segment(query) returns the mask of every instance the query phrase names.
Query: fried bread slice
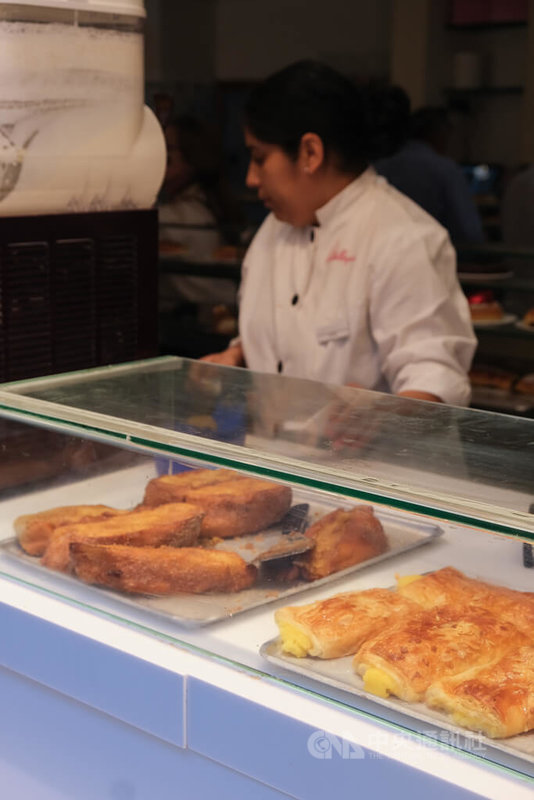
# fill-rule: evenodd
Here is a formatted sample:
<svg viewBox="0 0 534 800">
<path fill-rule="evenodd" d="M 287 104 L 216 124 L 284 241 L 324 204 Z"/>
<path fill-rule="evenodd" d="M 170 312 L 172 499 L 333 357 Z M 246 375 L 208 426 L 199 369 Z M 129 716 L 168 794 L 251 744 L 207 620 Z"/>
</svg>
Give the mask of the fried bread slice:
<svg viewBox="0 0 534 800">
<path fill-rule="evenodd" d="M 131 511 L 127 514 L 109 519 L 100 522 L 61 526 L 54 531 L 42 559 L 42 564 L 52 569 L 65 571 L 69 569 L 70 555 L 69 546 L 71 542 L 98 541 L 103 544 L 120 544 L 138 547 L 169 545 L 176 547 L 192 545 L 197 541 L 200 533 L 202 514 L 198 507 L 183 503 L 174 503 L 160 506 L 156 508 Z"/>
<path fill-rule="evenodd" d="M 75 574 L 82 580 L 88 583 L 102 585 L 130 593 L 169 595 L 180 593 L 235 592 L 250 587 L 257 577 L 257 568 L 248 564 L 236 553 L 205 549 L 200 547 L 131 547 L 120 545 L 104 545 L 87 542 L 71 542 L 70 553 Z"/>
<path fill-rule="evenodd" d="M 172 475 L 165 475 L 152 479 L 145 487 L 143 506 L 155 506 L 167 503 L 184 501 L 186 491 L 227 481 L 240 479 L 241 475 L 233 470 L 225 469 L 196 469 Z"/>
<path fill-rule="evenodd" d="M 236 480 L 232 480 L 188 490 L 184 494 L 184 500 L 199 507 L 204 513 L 201 529 L 201 536 L 208 537 L 228 538 L 257 532 L 279 521 L 286 513 L 291 506 L 292 492 L 288 486 L 257 478 L 240 477 Z"/>
<path fill-rule="evenodd" d="M 347 511 L 338 509 L 321 518 L 306 531 L 306 535 L 314 540 L 316 547 L 297 559 L 303 577 L 308 580 L 316 580 L 381 554 L 389 548 L 388 541 L 381 523 L 376 517 L 371 506 L 361 505 Z"/>
<path fill-rule="evenodd" d="M 298 657 L 311 656 L 326 659 L 336 658 L 354 654 L 368 637 L 377 633 L 396 620 L 400 615 L 418 610 L 418 606 L 413 602 L 401 597 L 397 593 L 384 589 L 377 588 L 356 592 L 345 592 L 304 606 L 288 606 L 275 611 L 275 619 L 280 631 L 281 648 L 285 652 Z"/>
<path fill-rule="evenodd" d="M 481 732 L 492 738 L 504 738 L 524 733 L 534 728 L 534 646 L 530 645 L 513 650 L 491 666 L 471 670 L 460 675 L 443 679 L 431 685 L 426 693 L 425 700 L 430 707 L 448 712 L 455 723 L 472 730 Z"/>
<path fill-rule="evenodd" d="M 357 652 L 353 661 L 354 669 L 363 677 L 365 690 L 383 697 L 393 694 L 409 702 L 421 701 L 430 685 L 437 680 L 462 673 L 468 669 L 485 666 L 496 662 L 515 648 L 529 643 L 529 637 L 510 622 L 503 621 L 488 610 L 473 607 L 444 606 L 404 616 L 391 627 L 368 639 Z"/>
<path fill-rule="evenodd" d="M 65 524 L 79 524 L 104 520 L 116 516 L 127 514 L 128 510 L 119 510 L 103 505 L 72 505 L 54 508 L 31 514 L 20 515 L 14 522 L 14 526 L 18 541 L 21 546 L 29 555 L 36 556 L 42 555 L 55 529 Z"/>
</svg>

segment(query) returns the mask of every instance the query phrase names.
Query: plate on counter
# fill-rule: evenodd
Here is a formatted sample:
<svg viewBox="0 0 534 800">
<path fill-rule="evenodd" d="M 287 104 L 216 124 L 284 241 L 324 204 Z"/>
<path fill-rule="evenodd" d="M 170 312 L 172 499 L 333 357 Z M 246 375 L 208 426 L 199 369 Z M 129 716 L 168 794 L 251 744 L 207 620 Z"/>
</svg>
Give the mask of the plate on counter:
<svg viewBox="0 0 534 800">
<path fill-rule="evenodd" d="M 529 325 L 526 323 L 520 320 L 519 320 L 515 322 L 515 327 L 522 331 L 527 332 L 531 334 L 534 334 L 534 325 Z"/>
<path fill-rule="evenodd" d="M 405 513 L 373 506 L 376 516 L 382 524 L 389 543 L 389 549 L 384 553 L 323 578 L 313 581 L 300 579 L 284 582 L 269 579 L 269 570 L 260 569 L 257 582 L 251 587 L 235 593 L 183 594 L 167 596 L 129 595 L 116 590 L 85 583 L 73 575 L 57 572 L 42 565 L 38 557 L 30 556 L 23 551 L 15 538 L 0 543 L 0 554 L 28 566 L 38 582 L 39 576 L 62 587 L 64 595 L 76 600 L 76 588 L 83 587 L 85 595 L 90 594 L 98 604 L 98 598 L 111 599 L 122 606 L 150 612 L 157 617 L 188 627 L 196 627 L 228 618 L 244 611 L 330 583 L 379 562 L 436 540 L 443 532 L 442 528 L 435 524 Z M 312 492 L 293 491 L 293 503 L 307 503 L 309 507 L 309 520 L 310 524 L 334 510 L 362 505 L 339 498 L 337 502 Z M 275 546 L 276 525 L 255 535 L 260 541 L 269 540 L 269 547 Z M 231 541 L 235 542 L 234 550 L 239 551 L 240 544 L 238 538 L 224 540 L 224 549 L 232 549 Z M 285 539 L 281 529 L 279 539 Z"/>
<path fill-rule="evenodd" d="M 534 408 L 534 396 L 530 397 L 526 394 L 515 393 L 494 387 L 474 386 L 472 388 L 471 407 L 478 408 L 504 413 L 520 414 L 529 414 Z"/>
<path fill-rule="evenodd" d="M 268 662 L 290 672 L 346 692 L 412 718 L 429 725 L 427 734 L 435 738 L 439 733 L 438 728 L 451 732 L 450 737 L 438 736 L 439 741 L 461 742 L 466 751 L 483 753 L 492 749 L 503 754 L 524 760 L 534 765 L 534 732 L 503 739 L 491 739 L 481 734 L 475 733 L 452 723 L 450 717 L 444 713 L 434 710 L 421 703 L 411 703 L 393 697 L 382 698 L 368 692 L 363 688 L 363 680 L 352 668 L 353 656 L 334 659 L 323 659 L 307 657 L 297 658 L 282 652 L 278 639 L 272 639 L 261 646 L 260 653 Z"/>
<path fill-rule="evenodd" d="M 499 327 L 515 323 L 517 319 L 517 315 L 505 313 L 502 317 L 498 319 L 486 320 L 472 320 L 474 329 L 482 328 L 486 328 Z"/>
</svg>

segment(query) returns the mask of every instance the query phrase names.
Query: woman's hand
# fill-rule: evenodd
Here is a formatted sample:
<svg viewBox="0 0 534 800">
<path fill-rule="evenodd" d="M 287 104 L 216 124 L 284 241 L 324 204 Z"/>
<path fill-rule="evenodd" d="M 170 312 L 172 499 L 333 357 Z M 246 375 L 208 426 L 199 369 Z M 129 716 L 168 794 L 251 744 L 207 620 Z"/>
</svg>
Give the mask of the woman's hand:
<svg viewBox="0 0 534 800">
<path fill-rule="evenodd" d="M 409 416 L 420 416 L 427 412 L 417 403 L 388 403 L 381 410 L 377 401 L 369 401 L 357 395 L 333 406 L 324 432 L 326 437 L 331 442 L 330 447 L 334 452 L 356 450 L 361 450 L 371 443 L 380 430 L 385 416 L 394 414 L 398 417 Z M 428 392 L 413 390 L 408 390 L 399 393 L 396 397 L 428 401 L 442 403 L 441 399 L 437 396 Z M 354 388 L 362 388 L 355 384 L 346 384 Z"/>
<path fill-rule="evenodd" d="M 441 398 L 434 394 L 428 392 L 415 390 L 406 390 L 398 393 L 397 397 L 403 397 L 441 403 L 443 402 Z"/>
<path fill-rule="evenodd" d="M 237 344 L 221 352 L 207 355 L 198 360 L 208 362 L 228 366 L 244 366 L 245 362 L 242 348 L 240 344 Z"/>
<path fill-rule="evenodd" d="M 360 451 L 370 444 L 381 427 L 381 417 L 377 410 L 374 400 L 370 400 L 367 396 L 356 393 L 352 396 L 348 396 L 332 405 L 324 431 L 324 436 L 329 443 L 331 451 L 339 454 Z M 357 384 L 346 384 L 353 388 L 363 388 Z"/>
<path fill-rule="evenodd" d="M 307 444 L 328 450 L 339 455 L 347 455 L 364 449 L 373 439 L 380 427 L 381 416 L 377 407 L 376 393 L 350 391 L 346 389 L 362 389 L 360 385 L 352 383 L 337 389 L 332 399 L 325 404 L 322 409 L 309 419 L 303 431 L 303 439 Z"/>
</svg>

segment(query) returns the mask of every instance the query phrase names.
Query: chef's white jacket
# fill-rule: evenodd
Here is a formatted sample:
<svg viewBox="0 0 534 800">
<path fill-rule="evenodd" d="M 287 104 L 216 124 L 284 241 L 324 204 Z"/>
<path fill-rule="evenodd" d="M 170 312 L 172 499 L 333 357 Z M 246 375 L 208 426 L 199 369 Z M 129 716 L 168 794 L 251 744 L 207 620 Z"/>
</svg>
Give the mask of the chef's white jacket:
<svg viewBox="0 0 534 800">
<path fill-rule="evenodd" d="M 239 318 L 240 338 L 248 368 L 261 372 L 275 372 L 337 384 L 356 383 L 368 389 L 397 393 L 408 389 L 434 393 L 448 403 L 460 405 L 469 403 L 470 389 L 467 374 L 476 345 L 467 302 L 456 277 L 456 256 L 446 231 L 430 216 L 370 168 L 316 212 L 318 226 L 296 228 L 269 215 L 254 238 L 244 259 Z"/>
</svg>

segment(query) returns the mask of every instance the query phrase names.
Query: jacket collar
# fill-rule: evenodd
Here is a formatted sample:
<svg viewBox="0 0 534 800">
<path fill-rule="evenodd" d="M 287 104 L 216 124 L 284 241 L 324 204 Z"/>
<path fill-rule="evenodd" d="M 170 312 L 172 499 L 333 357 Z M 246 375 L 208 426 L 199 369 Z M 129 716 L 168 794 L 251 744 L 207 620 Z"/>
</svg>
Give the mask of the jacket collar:
<svg viewBox="0 0 534 800">
<path fill-rule="evenodd" d="M 316 211 L 316 215 L 318 222 L 321 227 L 328 227 L 335 222 L 343 213 L 347 209 L 375 182 L 377 175 L 374 167 L 368 167 L 364 172 L 331 199 L 324 205 Z"/>
</svg>

